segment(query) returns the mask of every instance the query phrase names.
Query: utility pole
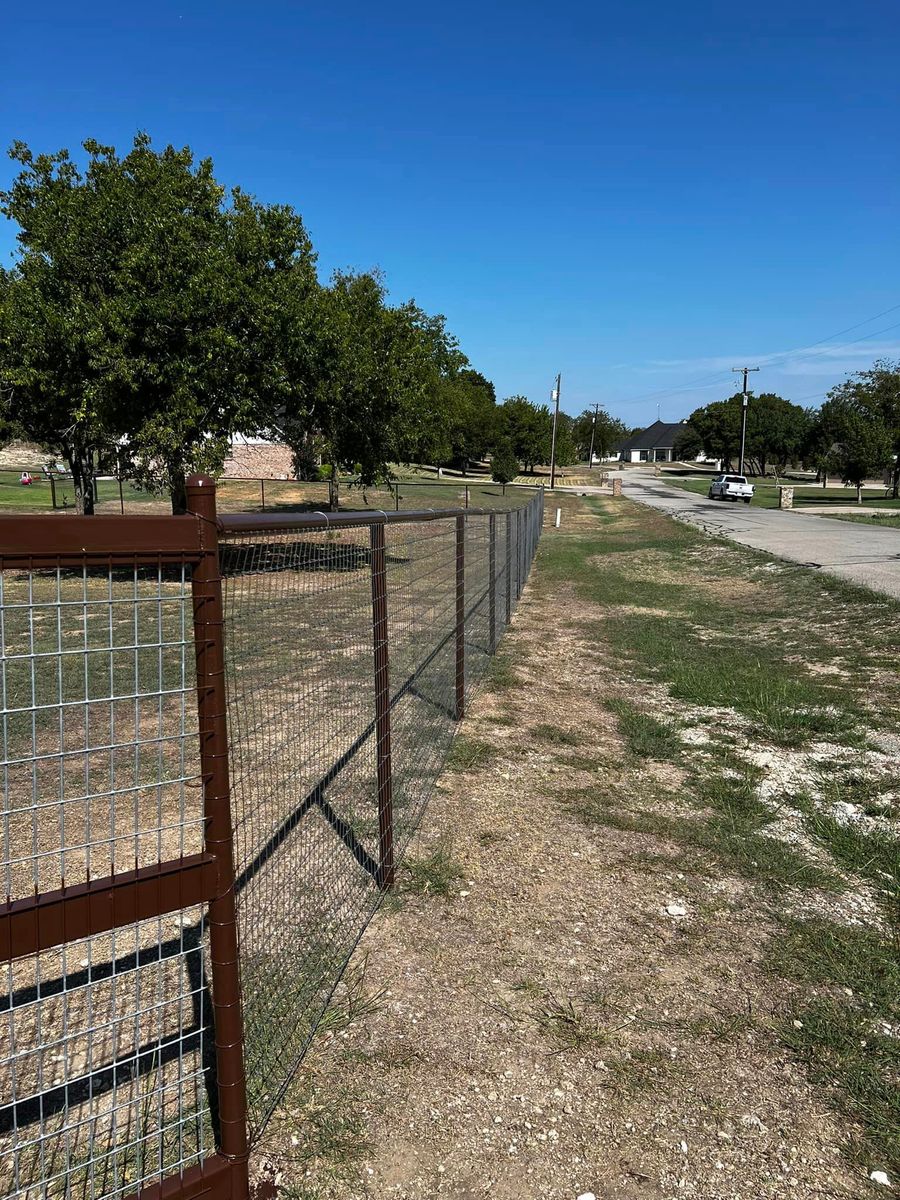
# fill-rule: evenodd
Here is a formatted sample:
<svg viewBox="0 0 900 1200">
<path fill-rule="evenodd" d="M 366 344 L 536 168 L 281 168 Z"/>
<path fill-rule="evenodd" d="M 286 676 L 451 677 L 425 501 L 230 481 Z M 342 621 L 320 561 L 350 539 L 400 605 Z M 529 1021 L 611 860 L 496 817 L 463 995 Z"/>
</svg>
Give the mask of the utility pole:
<svg viewBox="0 0 900 1200">
<path fill-rule="evenodd" d="M 759 367 L 744 367 L 731 368 L 733 373 L 742 373 L 743 377 L 742 400 L 742 410 L 739 474 L 744 475 L 744 467 L 747 421 L 749 399 L 748 384 L 748 373 L 760 371 Z"/>
<path fill-rule="evenodd" d="M 550 489 L 553 490 L 555 486 L 555 454 L 560 395 L 561 373 L 556 376 L 556 386 L 552 394 L 555 404 L 552 432 L 550 472 Z"/>
<path fill-rule="evenodd" d="M 592 426 L 588 465 L 589 469 L 591 469 L 593 465 L 593 453 L 595 437 L 596 424 L 599 408 L 599 403 L 595 403 L 594 408 L 594 415 L 592 419 Z"/>
</svg>

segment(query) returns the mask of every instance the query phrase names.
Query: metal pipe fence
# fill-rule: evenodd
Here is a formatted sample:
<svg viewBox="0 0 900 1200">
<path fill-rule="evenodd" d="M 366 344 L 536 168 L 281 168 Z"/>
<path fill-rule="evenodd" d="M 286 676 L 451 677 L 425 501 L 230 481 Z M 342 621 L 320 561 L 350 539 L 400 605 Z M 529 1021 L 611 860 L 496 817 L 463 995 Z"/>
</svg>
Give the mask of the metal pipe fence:
<svg viewBox="0 0 900 1200">
<path fill-rule="evenodd" d="M 188 517 L 0 517 L 0 746 L 5 800 L 0 831 L 0 957 L 8 982 L 0 1003 L 0 1198 L 247 1197 L 248 1150 L 283 1096 L 353 948 L 397 872 L 472 692 L 484 677 L 526 580 L 544 517 L 540 491 L 520 509 L 217 515 L 212 481 L 194 479 Z"/>
</svg>

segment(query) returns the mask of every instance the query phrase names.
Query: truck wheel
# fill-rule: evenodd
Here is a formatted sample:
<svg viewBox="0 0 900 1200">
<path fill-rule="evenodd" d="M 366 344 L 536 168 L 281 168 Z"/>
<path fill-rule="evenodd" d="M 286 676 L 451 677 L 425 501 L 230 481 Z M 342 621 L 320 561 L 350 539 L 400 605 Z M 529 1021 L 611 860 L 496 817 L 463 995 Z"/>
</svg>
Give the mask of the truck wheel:
<svg viewBox="0 0 900 1200">
<path fill-rule="evenodd" d="M 751 502 L 751 498 L 745 498 L 744 501 L 744 503 L 749 505 Z"/>
</svg>

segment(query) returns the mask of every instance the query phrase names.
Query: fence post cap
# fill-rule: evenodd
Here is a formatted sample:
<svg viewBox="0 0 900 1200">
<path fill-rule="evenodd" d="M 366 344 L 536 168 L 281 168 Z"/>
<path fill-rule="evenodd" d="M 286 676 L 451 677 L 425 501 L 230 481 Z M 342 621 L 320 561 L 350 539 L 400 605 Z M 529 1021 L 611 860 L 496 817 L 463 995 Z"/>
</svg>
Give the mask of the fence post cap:
<svg viewBox="0 0 900 1200">
<path fill-rule="evenodd" d="M 204 474 L 198 473 L 188 476 L 185 482 L 186 488 L 195 489 L 215 488 L 215 481 L 211 476 Z"/>
</svg>

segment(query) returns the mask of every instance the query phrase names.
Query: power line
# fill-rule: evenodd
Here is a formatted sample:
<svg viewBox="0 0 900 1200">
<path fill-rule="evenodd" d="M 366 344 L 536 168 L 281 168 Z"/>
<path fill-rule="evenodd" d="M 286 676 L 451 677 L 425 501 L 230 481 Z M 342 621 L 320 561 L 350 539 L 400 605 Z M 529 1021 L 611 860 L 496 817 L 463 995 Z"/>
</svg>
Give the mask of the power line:
<svg viewBox="0 0 900 1200">
<path fill-rule="evenodd" d="M 770 356 L 765 356 L 765 366 L 778 365 L 779 361 L 794 357 L 799 361 L 823 356 L 828 350 L 816 351 L 815 348 L 842 336 L 893 312 L 900 310 L 900 304 L 896 304 L 882 311 L 806 346 L 780 352 Z M 620 405 L 628 405 L 641 402 L 647 399 L 678 394 L 682 392 L 705 388 L 730 376 L 730 371 L 719 371 L 700 376 L 669 388 L 656 389 L 619 401 Z M 900 327 L 900 321 L 877 331 L 864 335 L 845 344 L 852 345 Z M 805 354 L 806 350 L 812 350 L 813 354 Z"/>
</svg>

